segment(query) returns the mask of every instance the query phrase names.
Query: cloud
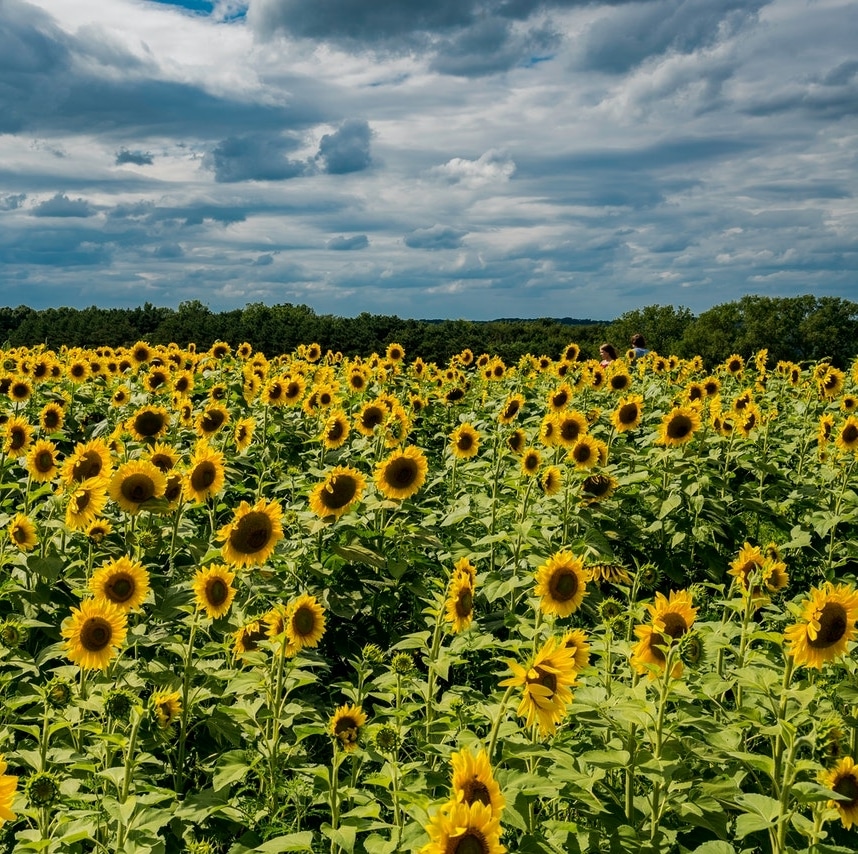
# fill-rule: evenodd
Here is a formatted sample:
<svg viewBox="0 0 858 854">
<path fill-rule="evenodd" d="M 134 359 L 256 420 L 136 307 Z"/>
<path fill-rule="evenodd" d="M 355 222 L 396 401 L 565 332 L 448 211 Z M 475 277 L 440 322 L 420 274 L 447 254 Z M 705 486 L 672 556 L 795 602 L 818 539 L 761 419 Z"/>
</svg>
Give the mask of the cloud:
<svg viewBox="0 0 858 854">
<path fill-rule="evenodd" d="M 282 181 L 306 175 L 311 168 L 307 161 L 290 159 L 287 155 L 299 147 L 300 141 L 287 135 L 258 133 L 224 139 L 205 160 L 205 165 L 214 171 L 216 181 L 223 183 L 247 181 Z"/>
<path fill-rule="evenodd" d="M 453 158 L 445 163 L 430 170 L 430 174 L 440 178 L 452 184 L 463 184 L 470 187 L 476 187 L 497 182 L 506 182 L 515 174 L 516 164 L 505 152 L 491 149 L 475 160 L 471 160 L 464 158 Z"/>
<path fill-rule="evenodd" d="M 166 260 L 175 260 L 183 257 L 185 253 L 180 244 L 173 242 L 168 242 L 160 245 L 156 248 L 153 254 L 155 258 Z"/>
<path fill-rule="evenodd" d="M 413 231 L 404 238 L 404 244 L 410 248 L 431 250 L 452 249 L 461 247 L 463 238 L 468 232 L 455 229 L 451 227 L 437 224 L 429 228 L 417 229 Z"/>
<path fill-rule="evenodd" d="M 689 53 L 725 40 L 756 20 L 759 10 L 772 0 L 658 0 L 658 2 L 638 3 L 612 11 L 595 22 L 585 34 L 582 64 L 584 68 L 615 74 L 625 73 L 652 57 L 670 52 Z"/>
<path fill-rule="evenodd" d="M 344 251 L 366 249 L 369 245 L 369 240 L 365 234 L 362 234 L 349 237 L 344 236 L 340 236 L 330 239 L 326 244 L 326 248 L 331 250 Z"/>
<path fill-rule="evenodd" d="M 18 194 L 8 194 L 0 195 L 0 211 L 10 211 L 19 209 L 23 204 L 27 197 L 23 192 Z"/>
<path fill-rule="evenodd" d="M 64 194 L 58 193 L 51 198 L 40 203 L 33 208 L 32 215 L 38 217 L 62 217 L 85 218 L 95 215 L 95 209 L 84 198 L 71 199 Z"/>
<path fill-rule="evenodd" d="M 371 165 L 370 143 L 372 132 L 367 120 L 347 119 L 334 133 L 322 135 L 316 158 L 321 163 L 324 170 L 331 174 L 342 174 L 362 171 Z"/>
<path fill-rule="evenodd" d="M 123 148 L 116 153 L 115 165 L 131 164 L 140 166 L 149 165 L 153 165 L 154 159 L 150 153 L 145 153 L 141 151 L 131 151 Z"/>
</svg>

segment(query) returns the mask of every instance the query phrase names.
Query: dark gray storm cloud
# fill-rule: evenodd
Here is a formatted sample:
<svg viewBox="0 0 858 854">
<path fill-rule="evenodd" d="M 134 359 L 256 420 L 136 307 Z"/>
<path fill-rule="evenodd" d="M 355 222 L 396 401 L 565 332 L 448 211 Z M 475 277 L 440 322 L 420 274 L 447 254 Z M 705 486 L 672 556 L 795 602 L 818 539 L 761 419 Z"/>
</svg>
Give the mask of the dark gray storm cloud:
<svg viewBox="0 0 858 854">
<path fill-rule="evenodd" d="M 0 211 L 10 211 L 19 209 L 23 204 L 27 197 L 25 193 L 18 193 L 16 194 L 6 194 L 0 195 Z"/>
<path fill-rule="evenodd" d="M 288 155 L 300 146 L 300 140 L 287 135 L 259 133 L 237 137 L 231 137 L 222 141 L 205 160 L 206 165 L 214 171 L 216 181 L 226 183 L 245 181 L 281 181 L 302 176 L 308 172 L 310 167 L 306 160 L 290 159 Z"/>
<path fill-rule="evenodd" d="M 116 153 L 115 165 L 131 164 L 140 166 L 149 165 L 153 165 L 154 161 L 153 155 L 149 153 L 140 151 L 131 151 L 123 148 Z"/>
<path fill-rule="evenodd" d="M 437 250 L 458 248 L 462 245 L 462 241 L 467 232 L 448 226 L 437 224 L 431 227 L 414 230 L 404 238 L 405 245 L 413 249 Z"/>
<path fill-rule="evenodd" d="M 240 126 L 254 131 L 304 127 L 327 120 L 312 99 L 292 98 L 288 107 L 243 100 L 210 93 L 201 86 L 161 79 L 156 64 L 147 65 L 118 43 L 106 46 L 103 34 L 86 27 L 72 35 L 59 28 L 46 12 L 21 0 L 1 0 L 0 17 L 0 133 L 62 133 L 185 134 L 195 136 L 227 136 Z"/>
<path fill-rule="evenodd" d="M 96 212 L 90 203 L 82 198 L 71 199 L 63 193 L 57 193 L 55 196 L 36 205 L 31 212 L 34 217 L 61 217 L 84 218 L 93 216 Z"/>
<path fill-rule="evenodd" d="M 371 164 L 370 144 L 372 132 L 366 120 L 348 119 L 333 133 L 323 135 L 320 141 L 316 159 L 322 166 L 323 170 L 331 174 L 342 174 L 361 171 L 368 168 Z"/>
<path fill-rule="evenodd" d="M 368 237 L 364 234 L 349 236 L 340 236 L 330 239 L 326 244 L 326 248 L 339 251 L 347 251 L 364 249 L 369 246 L 369 242 Z"/>
</svg>

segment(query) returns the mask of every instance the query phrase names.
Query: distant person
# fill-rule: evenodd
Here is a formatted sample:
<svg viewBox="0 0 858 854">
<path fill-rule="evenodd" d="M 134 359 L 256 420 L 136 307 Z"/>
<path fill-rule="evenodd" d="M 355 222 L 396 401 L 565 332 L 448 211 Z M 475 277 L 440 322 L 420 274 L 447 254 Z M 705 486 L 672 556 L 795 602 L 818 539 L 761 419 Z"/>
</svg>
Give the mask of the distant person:
<svg viewBox="0 0 858 854">
<path fill-rule="evenodd" d="M 614 346 L 609 343 L 605 343 L 600 346 L 601 366 L 605 367 L 618 358 L 617 352 Z"/>
<path fill-rule="evenodd" d="M 646 346 L 644 337 L 641 334 L 637 333 L 631 336 L 631 348 L 630 355 L 634 358 L 638 358 L 647 354 L 649 351 Z"/>
</svg>

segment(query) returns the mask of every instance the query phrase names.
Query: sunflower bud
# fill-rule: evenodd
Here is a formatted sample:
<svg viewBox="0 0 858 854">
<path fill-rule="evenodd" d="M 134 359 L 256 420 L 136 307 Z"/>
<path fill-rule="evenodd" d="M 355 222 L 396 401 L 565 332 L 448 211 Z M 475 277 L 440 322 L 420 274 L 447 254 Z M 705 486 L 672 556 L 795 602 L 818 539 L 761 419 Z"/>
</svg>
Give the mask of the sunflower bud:
<svg viewBox="0 0 858 854">
<path fill-rule="evenodd" d="M 72 699 L 72 688 L 71 683 L 60 677 L 55 677 L 46 685 L 45 692 L 45 700 L 53 709 L 61 709 L 67 707 L 70 703 Z"/>
<path fill-rule="evenodd" d="M 29 805 L 33 807 L 46 808 L 55 803 L 60 798 L 60 788 L 57 776 L 49 772 L 37 772 L 28 778 L 25 787 L 25 792 Z"/>
</svg>

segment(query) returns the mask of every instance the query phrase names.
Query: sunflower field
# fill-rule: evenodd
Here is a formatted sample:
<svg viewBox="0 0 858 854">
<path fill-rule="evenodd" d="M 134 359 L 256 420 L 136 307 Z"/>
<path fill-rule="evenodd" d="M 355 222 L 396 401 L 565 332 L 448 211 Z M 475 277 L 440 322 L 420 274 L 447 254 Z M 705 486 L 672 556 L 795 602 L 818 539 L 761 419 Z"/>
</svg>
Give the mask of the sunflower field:
<svg viewBox="0 0 858 854">
<path fill-rule="evenodd" d="M 14 852 L 437 854 L 854 852 L 858 846 L 858 490 L 858 360 L 846 371 L 829 364 L 770 363 L 766 350 L 714 366 L 653 353 L 600 366 L 571 343 L 560 353 L 524 357 L 515 365 L 464 350 L 443 366 L 408 357 L 398 343 L 367 359 L 348 358 L 310 343 L 276 357 L 219 342 L 204 351 L 140 342 L 129 348 L 5 350 L 0 370 L 0 850 Z"/>
</svg>

